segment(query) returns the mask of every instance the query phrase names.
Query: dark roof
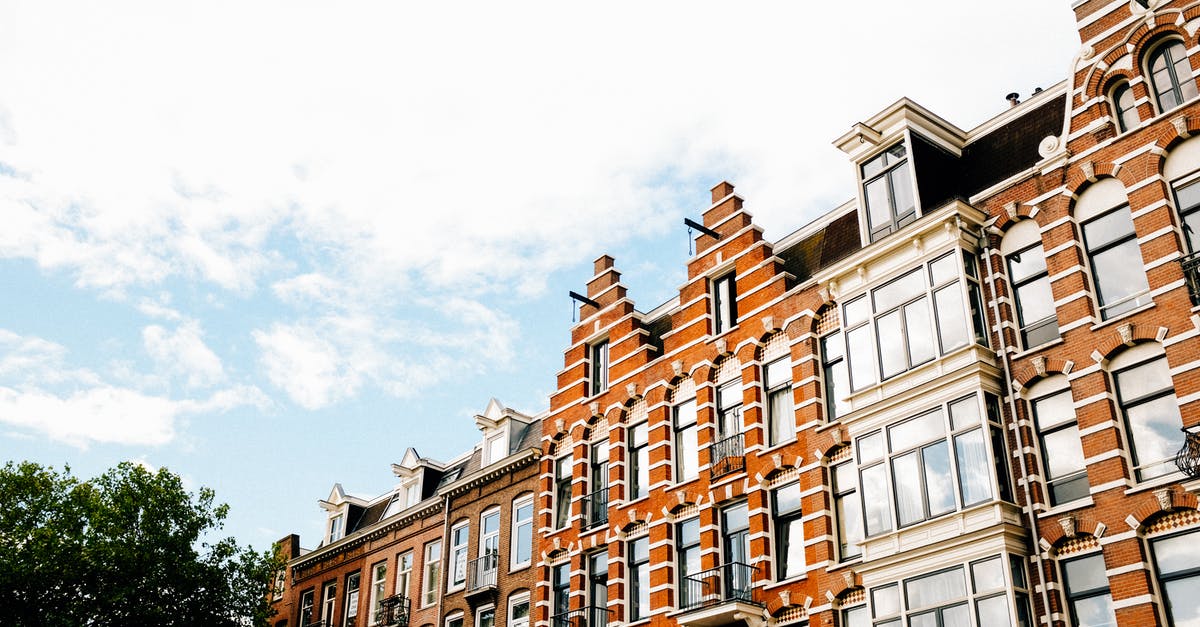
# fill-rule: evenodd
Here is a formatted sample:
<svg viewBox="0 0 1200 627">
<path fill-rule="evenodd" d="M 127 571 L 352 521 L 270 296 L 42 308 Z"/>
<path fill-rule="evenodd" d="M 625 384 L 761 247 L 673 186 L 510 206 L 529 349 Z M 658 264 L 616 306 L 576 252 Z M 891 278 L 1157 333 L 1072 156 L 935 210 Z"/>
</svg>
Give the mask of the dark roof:
<svg viewBox="0 0 1200 627">
<path fill-rule="evenodd" d="M 974 141 L 965 147 L 961 158 L 963 177 L 960 193 L 965 197 L 969 197 L 1032 166 L 1041 159 L 1038 149 L 1041 140 L 1048 136 L 1057 136 L 1062 133 L 1065 99 L 1065 95 L 1053 99 Z"/>
<path fill-rule="evenodd" d="M 352 526 L 348 529 L 348 533 L 352 533 L 359 530 L 374 524 L 380 520 L 392 500 L 395 496 L 391 498 L 383 500 L 364 509 L 355 506 L 351 506 L 351 512 L 357 509 L 360 514 L 356 520 L 352 521 Z"/>
<path fill-rule="evenodd" d="M 795 276 L 793 284 L 803 283 L 818 271 L 848 256 L 861 248 L 861 242 L 858 227 L 858 217 L 856 212 L 851 211 L 834 219 L 819 230 L 783 249 L 776 251 L 776 255 L 784 260 L 784 270 Z"/>
</svg>

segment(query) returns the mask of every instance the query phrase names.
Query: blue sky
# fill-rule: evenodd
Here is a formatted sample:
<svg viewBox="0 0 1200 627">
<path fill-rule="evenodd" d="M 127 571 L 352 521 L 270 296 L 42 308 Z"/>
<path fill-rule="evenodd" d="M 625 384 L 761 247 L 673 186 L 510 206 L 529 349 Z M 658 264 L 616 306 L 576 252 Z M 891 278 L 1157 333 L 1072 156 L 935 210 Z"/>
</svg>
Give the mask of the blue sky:
<svg viewBox="0 0 1200 627">
<path fill-rule="evenodd" d="M 769 239 L 777 239 L 853 195 L 853 169 L 830 143 L 853 124 L 906 95 L 966 129 L 1004 110 L 1004 95 L 1061 81 L 1079 45 L 1067 0 L 874 2 L 846 3 L 612 3 L 590 6 L 554 2 L 484 3 L 309 2 L 119 3 L 10 2 L 0 6 L 0 358 L 0 459 L 65 464 L 88 477 L 126 459 L 171 468 L 192 487 L 209 486 L 232 508 L 226 531 L 260 547 L 294 530 L 313 547 L 324 519 L 316 504 L 337 481 L 352 493 L 379 494 L 392 486 L 390 467 L 410 445 L 424 455 L 446 460 L 475 444 L 472 418 L 492 397 L 533 414 L 548 405 L 572 319 L 567 290 L 582 288 L 598 255 L 612 253 L 640 310 L 662 303 L 681 282 L 689 245 L 681 221 L 707 207 L 709 187 L 725 178 L 734 182 Z"/>
</svg>

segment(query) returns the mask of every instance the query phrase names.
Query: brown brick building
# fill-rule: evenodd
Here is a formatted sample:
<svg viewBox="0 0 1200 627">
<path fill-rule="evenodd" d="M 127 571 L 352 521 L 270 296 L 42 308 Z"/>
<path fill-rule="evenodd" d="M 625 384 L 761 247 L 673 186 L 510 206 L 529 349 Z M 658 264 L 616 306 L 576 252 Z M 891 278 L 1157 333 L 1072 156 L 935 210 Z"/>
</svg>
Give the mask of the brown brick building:
<svg viewBox="0 0 1200 627">
<path fill-rule="evenodd" d="M 1071 76 L 973 129 L 961 129 L 909 100 L 900 100 L 837 138 L 859 191 L 855 198 L 778 241 L 768 241 L 728 182 L 714 188 L 678 297 L 644 312 L 635 308 L 610 257 L 597 259 L 544 426 L 537 526 L 544 539 L 534 617 L 550 627 L 614 624 L 701 627 L 730 624 L 831 626 L 1200 625 L 1200 482 L 1180 471 L 1174 457 L 1185 441 L 1184 426 L 1200 426 L 1200 298 L 1194 254 L 1200 246 L 1200 1 L 1074 1 L 1081 45 Z"/>
<path fill-rule="evenodd" d="M 392 469 L 397 481 L 395 489 L 370 500 L 349 495 L 338 484 L 320 505 L 328 515 L 323 539 L 315 550 L 302 550 L 295 534 L 281 540 L 279 546 L 288 562 L 274 597 L 275 626 L 367 627 L 431 627 L 442 624 L 452 627 L 492 627 L 497 619 L 520 626 L 520 612 L 528 613 L 534 574 L 533 560 L 540 543 L 533 529 L 533 503 L 541 429 L 540 421 L 507 408 L 493 399 L 475 422 L 484 435 L 477 446 L 447 464 L 420 457 L 412 447 Z"/>
</svg>

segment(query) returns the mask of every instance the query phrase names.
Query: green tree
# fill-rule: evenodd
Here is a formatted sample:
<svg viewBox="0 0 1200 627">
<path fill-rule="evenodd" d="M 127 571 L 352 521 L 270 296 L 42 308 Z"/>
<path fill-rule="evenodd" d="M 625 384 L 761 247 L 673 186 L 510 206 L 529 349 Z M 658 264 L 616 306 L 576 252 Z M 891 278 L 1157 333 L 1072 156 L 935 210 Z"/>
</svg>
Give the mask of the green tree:
<svg viewBox="0 0 1200 627">
<path fill-rule="evenodd" d="M 212 539 L 222 527 L 229 507 L 214 504 L 214 491 L 203 487 L 196 495 L 185 490 L 179 477 L 165 469 L 152 472 L 134 463 L 123 463 L 92 481 L 81 481 L 70 474 L 27 462 L 16 464 L 8 462 L 0 472 L 0 611 L 4 624 L 24 627 L 129 626 L 265 626 L 272 613 L 267 599 L 275 573 L 284 566 L 272 551 L 261 553 L 239 546 L 232 538 Z"/>
</svg>

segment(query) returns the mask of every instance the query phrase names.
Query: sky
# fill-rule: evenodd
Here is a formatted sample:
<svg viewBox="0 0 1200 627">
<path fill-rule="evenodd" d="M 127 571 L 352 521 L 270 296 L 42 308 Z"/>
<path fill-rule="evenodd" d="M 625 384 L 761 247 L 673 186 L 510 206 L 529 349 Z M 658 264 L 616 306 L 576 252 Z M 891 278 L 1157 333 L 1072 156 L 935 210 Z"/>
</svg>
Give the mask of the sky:
<svg viewBox="0 0 1200 627">
<path fill-rule="evenodd" d="M 260 549 L 294 531 L 308 548 L 317 545 L 325 519 L 317 504 L 338 481 L 351 493 L 378 496 L 395 484 L 390 468 L 410 445 L 422 455 L 445 461 L 471 448 L 480 437 L 472 419 L 493 398 L 530 414 L 546 409 L 572 325 L 571 289 L 582 291 L 597 256 L 611 253 L 640 311 L 667 301 L 684 281 L 689 238 L 681 221 L 706 209 L 711 186 L 729 179 L 768 238 L 775 241 L 855 195 L 853 167 L 832 140 L 901 97 L 909 97 L 965 130 L 1005 111 L 1007 92 L 1029 93 L 1063 80 L 1080 45 L 1068 0 L 787 2 L 503 2 L 66 2 L 9 0 L 0 4 L 0 461 L 33 460 L 92 477 L 124 460 L 170 468 L 193 490 L 206 485 L 232 508 L 224 531 Z"/>
</svg>

